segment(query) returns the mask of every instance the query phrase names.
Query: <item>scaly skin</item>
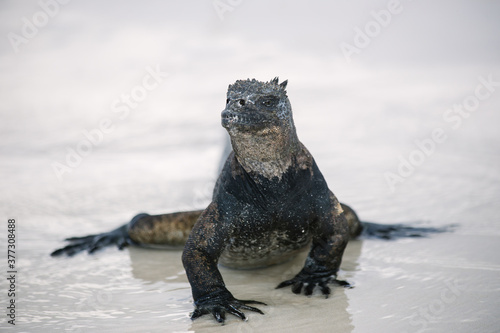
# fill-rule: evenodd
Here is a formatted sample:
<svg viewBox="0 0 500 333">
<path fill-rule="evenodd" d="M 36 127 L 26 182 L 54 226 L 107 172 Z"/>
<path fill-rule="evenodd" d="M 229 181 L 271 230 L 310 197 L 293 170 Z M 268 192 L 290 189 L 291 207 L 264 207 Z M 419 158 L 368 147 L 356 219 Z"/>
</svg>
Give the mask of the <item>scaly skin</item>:
<svg viewBox="0 0 500 333">
<path fill-rule="evenodd" d="M 312 156 L 298 139 L 293 120 L 291 107 L 285 90 L 287 81 L 280 84 L 277 78 L 265 83 L 254 80 L 243 80 L 229 86 L 226 107 L 222 114 L 222 124 L 230 135 L 233 151 L 228 158 L 215 186 L 212 201 L 205 210 L 152 216 L 145 214 L 138 215 L 127 225 L 105 234 L 70 239 L 71 244 L 62 249 L 55 251 L 53 255 L 67 254 L 71 255 L 86 249 L 93 251 L 102 246 L 116 244 L 122 247 L 128 244 L 151 245 L 180 245 L 185 243 L 182 259 L 192 290 L 195 306 L 192 319 L 211 313 L 217 321 L 223 323 L 227 312 L 245 320 L 244 310 L 262 313 L 259 309 L 247 304 L 265 304 L 260 302 L 236 299 L 226 287 L 218 268 L 218 263 L 231 267 L 244 268 L 262 267 L 283 262 L 309 245 L 310 250 L 303 269 L 294 277 L 279 284 L 277 288 L 292 286 L 293 293 L 311 295 L 316 287 L 327 297 L 330 293 L 329 284 L 349 286 L 346 282 L 335 280 L 348 239 L 360 234 L 362 227 L 354 211 L 346 205 L 341 205 L 329 188 Z"/>
<path fill-rule="evenodd" d="M 300 293 L 305 285 L 305 295 L 311 295 L 317 285 L 325 296 L 330 294 L 328 283 L 336 281 L 336 277 L 344 250 L 349 238 L 349 227 L 340 204 L 328 187 L 312 156 L 297 138 L 290 104 L 285 92 L 286 82 L 279 84 L 276 79 L 266 83 L 254 80 L 238 81 L 229 87 L 226 109 L 222 113 L 222 124 L 230 135 L 233 149 L 216 184 L 212 202 L 198 220 L 190 234 L 183 253 L 183 263 L 191 285 L 196 308 L 193 318 L 211 312 L 218 321 L 223 321 L 226 311 L 245 318 L 238 308 L 244 303 L 235 299 L 225 286 L 217 265 L 220 258 L 225 265 L 239 267 L 257 267 L 280 262 L 312 243 L 304 268 L 293 278 L 280 284 L 278 288 L 292 285 L 292 292 Z M 245 308 L 256 312 L 256 308 Z"/>
</svg>

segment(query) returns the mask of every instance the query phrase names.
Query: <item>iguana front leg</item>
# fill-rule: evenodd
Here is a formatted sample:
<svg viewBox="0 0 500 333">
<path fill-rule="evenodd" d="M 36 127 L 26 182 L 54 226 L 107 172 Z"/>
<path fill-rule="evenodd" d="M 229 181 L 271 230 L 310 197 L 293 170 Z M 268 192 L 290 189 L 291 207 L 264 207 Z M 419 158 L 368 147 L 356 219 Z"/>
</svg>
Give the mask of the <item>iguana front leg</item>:
<svg viewBox="0 0 500 333">
<path fill-rule="evenodd" d="M 212 314 L 218 322 L 224 323 L 227 313 L 233 314 L 243 320 L 247 320 L 242 310 L 249 310 L 263 314 L 263 312 L 257 308 L 246 305 L 249 304 L 258 304 L 265 305 L 265 303 L 248 300 L 239 300 L 235 298 L 226 287 L 220 272 L 217 267 L 218 260 L 228 241 L 230 233 L 230 225 L 223 222 L 223 213 L 219 211 L 217 204 L 212 203 L 202 214 L 195 225 L 189 237 L 183 252 L 182 259 L 185 270 L 192 289 L 192 293 L 195 305 L 195 311 L 191 314 L 191 319 L 195 319 L 205 314 Z"/>
<path fill-rule="evenodd" d="M 337 280 L 336 275 L 339 269 L 341 263 L 341 259 L 349 238 L 349 226 L 340 205 L 334 196 L 330 193 L 330 204 L 331 210 L 325 214 L 321 214 L 313 227 L 314 229 L 312 246 L 303 268 L 294 278 L 285 281 L 279 284 L 276 288 L 282 288 L 288 286 L 292 286 L 292 293 L 300 294 L 303 289 L 306 296 L 312 295 L 315 287 L 319 287 L 323 295 L 327 297 L 330 295 L 331 291 L 328 284 L 332 283 L 346 287 L 350 287 L 349 282 Z"/>
</svg>

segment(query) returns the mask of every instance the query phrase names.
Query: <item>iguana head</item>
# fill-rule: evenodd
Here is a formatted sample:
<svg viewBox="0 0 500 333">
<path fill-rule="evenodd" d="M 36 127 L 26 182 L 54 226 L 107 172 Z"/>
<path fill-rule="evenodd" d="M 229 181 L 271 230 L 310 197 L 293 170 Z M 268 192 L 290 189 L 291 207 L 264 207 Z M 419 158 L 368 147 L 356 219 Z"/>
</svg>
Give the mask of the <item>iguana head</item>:
<svg viewBox="0 0 500 333">
<path fill-rule="evenodd" d="M 280 85 L 278 77 L 268 82 L 262 82 L 254 79 L 240 80 L 229 86 L 227 94 L 226 107 L 222 114 L 222 126 L 226 128 L 229 132 L 245 132 L 249 131 L 255 134 L 260 132 L 265 133 L 275 126 L 293 126 L 292 113 L 290 103 L 286 94 L 286 90 L 287 81 L 283 81 Z"/>
<path fill-rule="evenodd" d="M 293 120 L 291 106 L 285 90 L 288 81 L 279 83 L 278 77 L 268 82 L 263 82 L 252 79 L 237 81 L 228 88 L 226 107 L 222 113 L 222 126 L 226 128 L 231 138 L 232 147 L 236 158 L 246 171 L 258 174 L 269 179 L 276 177 L 279 179 L 291 164 L 294 157 L 301 148 L 297 137 Z"/>
</svg>

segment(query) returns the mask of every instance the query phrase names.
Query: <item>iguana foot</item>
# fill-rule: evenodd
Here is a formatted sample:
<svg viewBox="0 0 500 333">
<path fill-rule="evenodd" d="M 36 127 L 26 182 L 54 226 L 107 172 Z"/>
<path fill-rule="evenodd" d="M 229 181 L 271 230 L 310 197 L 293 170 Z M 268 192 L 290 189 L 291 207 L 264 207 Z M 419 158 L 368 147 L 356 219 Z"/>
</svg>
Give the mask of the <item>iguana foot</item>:
<svg viewBox="0 0 500 333">
<path fill-rule="evenodd" d="M 86 250 L 90 254 L 102 248 L 112 245 L 116 245 L 121 250 L 133 242 L 128 236 L 127 225 L 125 225 L 110 232 L 95 235 L 91 235 L 83 237 L 74 237 L 65 239 L 70 242 L 70 244 L 62 248 L 56 250 L 51 253 L 51 256 L 58 256 L 63 255 L 72 256 L 78 253 Z"/>
<path fill-rule="evenodd" d="M 253 304 L 266 305 L 265 303 L 251 300 L 241 300 L 235 299 L 229 291 L 223 291 L 225 292 L 220 292 L 216 295 L 211 294 L 195 301 L 196 310 L 191 315 L 191 319 L 193 320 L 205 314 L 212 314 L 217 322 L 224 324 L 226 317 L 226 313 L 234 315 L 243 320 L 247 320 L 246 315 L 240 310 L 248 310 L 262 314 L 265 314 L 259 309 L 246 304 Z"/>
<path fill-rule="evenodd" d="M 328 284 L 336 284 L 343 287 L 348 288 L 353 288 L 347 281 L 337 280 L 335 274 L 330 274 L 308 273 L 301 271 L 293 278 L 289 280 L 284 281 L 277 286 L 276 289 L 283 288 L 283 287 L 292 286 L 292 292 L 296 294 L 301 294 L 303 288 L 305 296 L 311 296 L 313 292 L 315 287 L 319 287 L 323 295 L 328 298 L 331 293 L 331 290 Z"/>
</svg>

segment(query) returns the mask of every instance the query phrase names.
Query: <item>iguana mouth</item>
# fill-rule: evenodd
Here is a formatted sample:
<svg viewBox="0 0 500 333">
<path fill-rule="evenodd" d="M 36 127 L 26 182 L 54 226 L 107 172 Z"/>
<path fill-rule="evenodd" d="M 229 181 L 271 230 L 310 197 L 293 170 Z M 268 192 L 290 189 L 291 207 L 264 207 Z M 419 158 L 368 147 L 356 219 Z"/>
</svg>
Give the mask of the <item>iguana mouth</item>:
<svg viewBox="0 0 500 333">
<path fill-rule="evenodd" d="M 223 127 L 227 129 L 231 128 L 234 126 L 239 126 L 245 128 L 259 128 L 263 127 L 271 121 L 261 114 L 257 113 L 236 113 L 226 110 L 224 110 L 221 115 L 221 122 Z"/>
<path fill-rule="evenodd" d="M 229 125 L 234 123 L 238 123 L 241 118 L 243 118 L 235 114 L 227 111 L 223 111 L 221 115 L 222 119 L 222 125 L 225 127 Z"/>
</svg>

